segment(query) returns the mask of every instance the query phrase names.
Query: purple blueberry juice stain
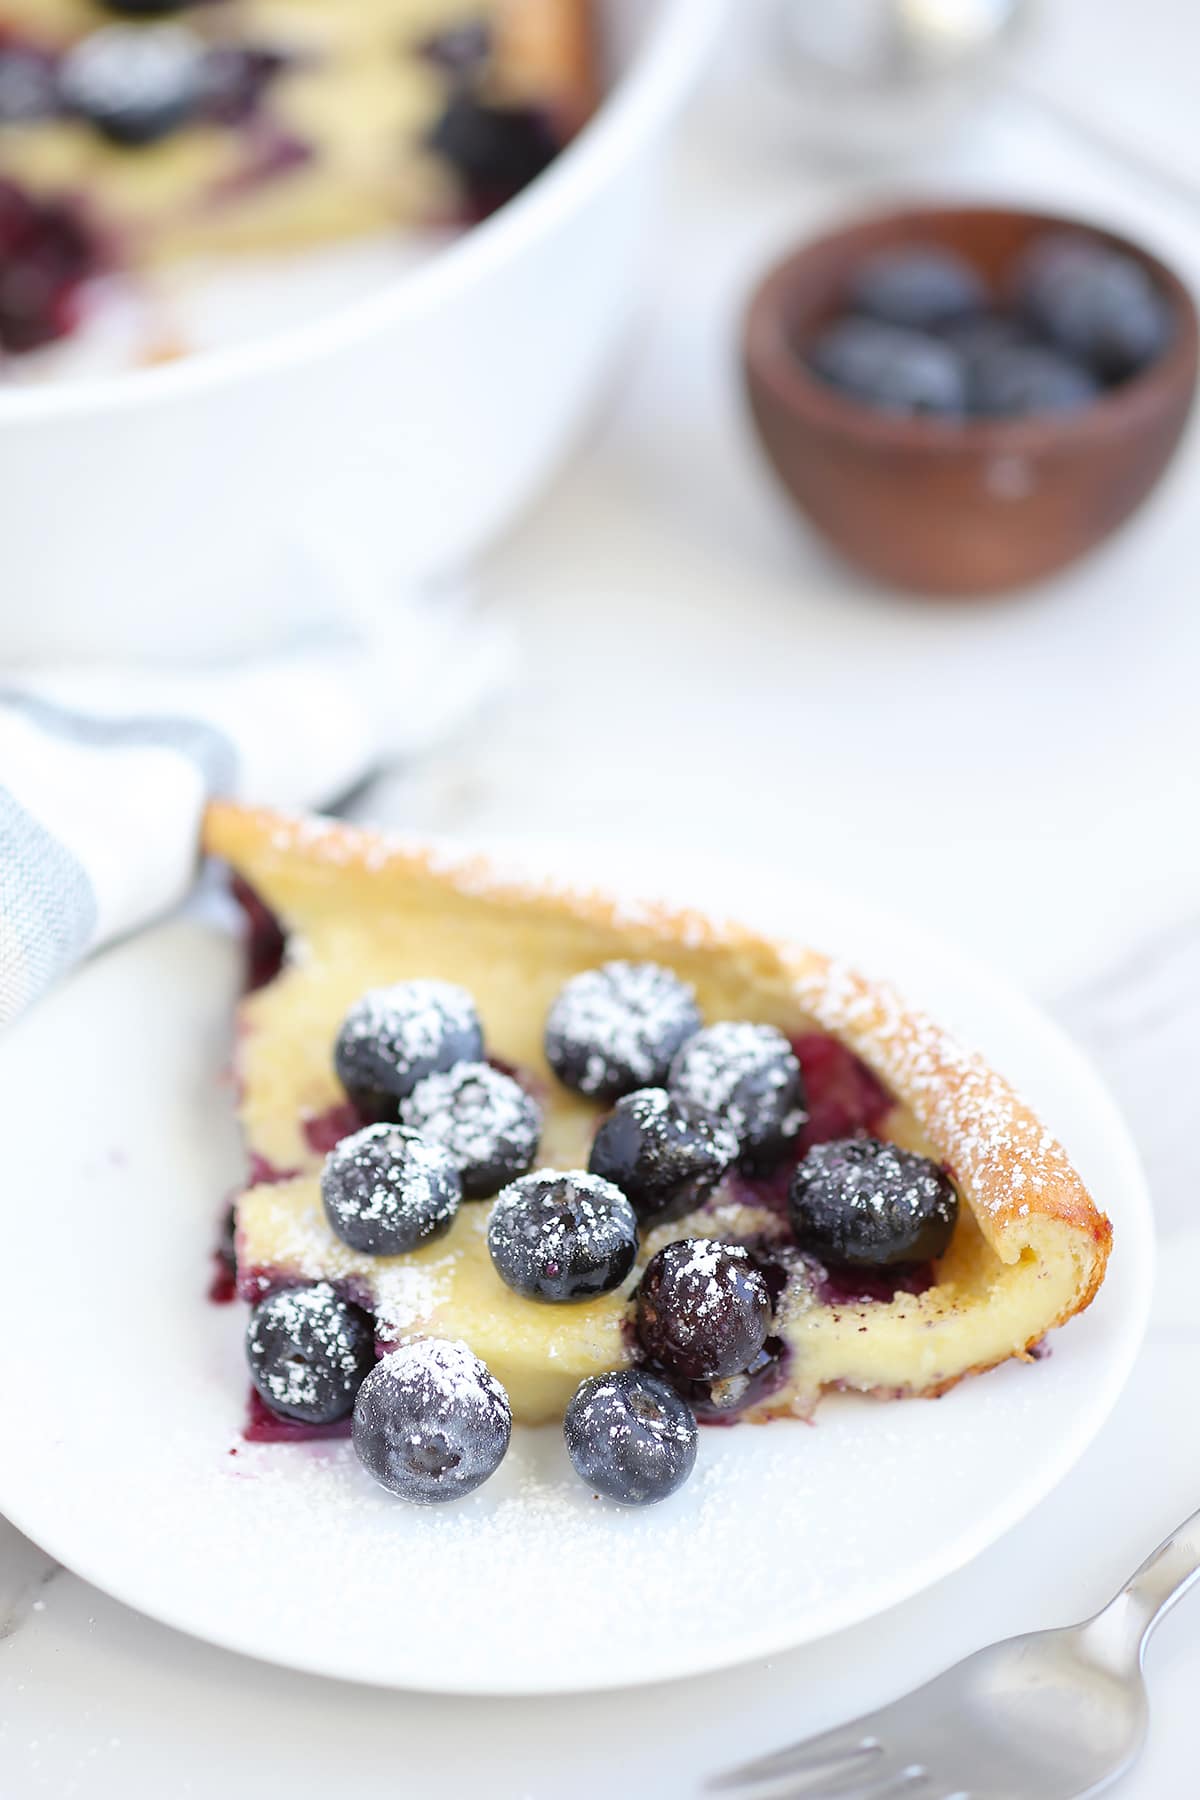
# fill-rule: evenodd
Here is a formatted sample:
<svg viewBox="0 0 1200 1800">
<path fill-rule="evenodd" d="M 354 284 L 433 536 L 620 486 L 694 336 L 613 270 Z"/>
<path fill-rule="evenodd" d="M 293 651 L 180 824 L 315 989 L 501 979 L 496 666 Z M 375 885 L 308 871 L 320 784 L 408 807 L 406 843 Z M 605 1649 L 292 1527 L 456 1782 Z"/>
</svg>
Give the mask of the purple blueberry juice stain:
<svg viewBox="0 0 1200 1800">
<path fill-rule="evenodd" d="M 242 1436 L 249 1443 L 301 1443 L 332 1439 L 345 1439 L 350 1436 L 351 1420 L 349 1415 L 331 1423 L 319 1425 L 308 1424 L 280 1417 L 271 1412 L 255 1389 L 251 1386 Z"/>
<path fill-rule="evenodd" d="M 848 1307 L 870 1302 L 890 1303 L 899 1294 L 919 1296 L 935 1284 L 936 1277 L 933 1263 L 924 1263 L 918 1265 L 873 1271 L 847 1268 L 825 1268 L 816 1286 L 817 1297 L 824 1305 Z"/>
<path fill-rule="evenodd" d="M 266 985 L 278 975 L 283 963 L 285 948 L 285 935 L 277 917 L 248 883 L 241 876 L 233 875 L 230 886 L 231 895 L 242 910 L 246 966 L 245 992 L 252 992 Z"/>
<path fill-rule="evenodd" d="M 362 1129 L 366 1122 L 351 1101 L 342 1101 L 332 1105 L 320 1113 L 306 1117 L 302 1121 L 303 1136 L 308 1147 L 317 1155 L 326 1155 L 343 1139 Z"/>
<path fill-rule="evenodd" d="M 809 1116 L 781 1166 L 762 1177 L 739 1172 L 732 1178 L 738 1198 L 746 1205 L 757 1206 L 788 1218 L 788 1187 L 795 1166 L 814 1145 L 864 1132 L 874 1133 L 893 1105 L 892 1097 L 864 1063 L 834 1037 L 821 1033 L 806 1033 L 789 1040 L 802 1068 Z"/>
<path fill-rule="evenodd" d="M 71 334 L 81 322 L 86 284 L 109 268 L 109 253 L 78 204 L 66 199 L 41 200 L 28 194 L 14 182 L 0 178 L 0 355 L 28 353 Z"/>
<path fill-rule="evenodd" d="M 894 1103 L 891 1096 L 868 1067 L 836 1038 L 822 1033 L 808 1033 L 792 1039 L 792 1047 L 801 1064 L 808 1101 L 809 1118 L 798 1139 L 796 1161 L 814 1144 L 850 1135 L 857 1131 L 874 1132 Z"/>
<path fill-rule="evenodd" d="M 212 1304 L 223 1305 L 232 1303 L 237 1298 L 237 1287 L 236 1274 L 226 1261 L 222 1251 L 218 1249 L 212 1253 L 212 1272 L 207 1292 L 207 1298 Z"/>
<path fill-rule="evenodd" d="M 281 1168 L 256 1151 L 250 1151 L 248 1161 L 248 1182 L 250 1186 L 269 1185 L 292 1179 L 300 1172 L 296 1169 Z"/>
<path fill-rule="evenodd" d="M 673 1384 L 691 1406 L 699 1425 L 728 1427 L 743 1421 L 748 1412 L 763 1405 L 787 1384 L 792 1356 L 784 1340 L 769 1336 L 751 1367 L 744 1375 L 722 1382 L 687 1382 L 674 1379 Z"/>
</svg>

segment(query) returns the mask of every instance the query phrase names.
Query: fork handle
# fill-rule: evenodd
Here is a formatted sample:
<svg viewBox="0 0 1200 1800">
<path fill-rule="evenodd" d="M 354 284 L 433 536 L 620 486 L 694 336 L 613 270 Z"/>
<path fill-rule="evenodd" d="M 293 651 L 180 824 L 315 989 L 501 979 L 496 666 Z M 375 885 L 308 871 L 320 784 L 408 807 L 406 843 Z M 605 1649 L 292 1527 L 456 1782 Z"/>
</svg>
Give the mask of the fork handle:
<svg viewBox="0 0 1200 1800">
<path fill-rule="evenodd" d="M 1098 1647 L 1103 1643 L 1122 1659 L 1141 1663 L 1151 1633 L 1166 1614 L 1200 1578 L 1200 1511 L 1186 1520 L 1149 1555 L 1120 1592 L 1084 1629 Z"/>
</svg>

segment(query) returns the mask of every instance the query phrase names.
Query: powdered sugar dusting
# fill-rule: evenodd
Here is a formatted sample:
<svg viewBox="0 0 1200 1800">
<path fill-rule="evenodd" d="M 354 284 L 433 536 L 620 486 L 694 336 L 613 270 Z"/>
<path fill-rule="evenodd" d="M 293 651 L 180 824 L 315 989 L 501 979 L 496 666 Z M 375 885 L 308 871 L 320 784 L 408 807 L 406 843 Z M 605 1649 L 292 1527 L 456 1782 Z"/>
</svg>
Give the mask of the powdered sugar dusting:
<svg viewBox="0 0 1200 1800">
<path fill-rule="evenodd" d="M 670 1090 L 676 1096 L 698 1106 L 724 1121 L 743 1144 L 754 1140 L 766 1128 L 781 1139 L 793 1138 L 808 1117 L 801 1104 L 786 1105 L 788 1091 L 800 1092 L 800 1065 L 785 1036 L 771 1025 L 725 1021 L 704 1029 L 685 1044 L 671 1065 Z M 786 1109 L 776 1117 L 780 1101 Z"/>
<path fill-rule="evenodd" d="M 541 1112 L 534 1099 L 510 1076 L 486 1063 L 468 1063 L 425 1077 L 401 1105 L 401 1118 L 430 1143 L 444 1148 L 462 1169 L 511 1164 L 510 1175 L 528 1168 L 536 1154 L 541 1128 Z"/>
<path fill-rule="evenodd" d="M 1063 1148 L 1006 1081 L 930 1019 L 907 1005 L 890 985 L 870 983 L 843 962 L 805 959 L 795 981 L 799 998 L 821 1026 L 847 1042 L 912 1111 L 970 1202 L 988 1236 L 1002 1237 L 1034 1212 L 1074 1217 L 1100 1234 L 1105 1230 Z M 995 1243 L 1007 1261 L 1014 1259 L 1026 1237 L 1020 1230 L 1006 1242 Z"/>
<path fill-rule="evenodd" d="M 428 979 L 413 979 L 367 991 L 348 1012 L 339 1035 L 339 1054 L 367 1048 L 388 1058 L 401 1073 L 437 1059 L 448 1036 L 482 1040 L 473 998 L 465 989 L 451 982 Z"/>
<path fill-rule="evenodd" d="M 310 1287 L 279 1291 L 251 1314 L 247 1345 L 256 1360 L 256 1380 L 267 1400 L 285 1414 L 300 1417 L 320 1406 L 325 1395 L 322 1371 L 345 1384 L 349 1393 L 362 1366 L 364 1322 L 341 1302 L 327 1282 Z M 296 1346 L 296 1353 L 282 1358 L 271 1354 L 283 1339 Z"/>
<path fill-rule="evenodd" d="M 327 1155 L 321 1177 L 322 1196 L 332 1228 L 350 1247 L 375 1254 L 391 1254 L 411 1249 L 446 1227 L 456 1212 L 461 1191 L 455 1162 L 448 1151 L 400 1125 L 371 1124 L 340 1141 Z"/>
<path fill-rule="evenodd" d="M 241 1199 L 236 1247 L 241 1297 L 254 1300 L 282 1274 L 290 1281 L 326 1281 L 365 1303 L 375 1312 L 377 1335 L 390 1342 L 428 1322 L 451 1287 L 454 1254 L 438 1242 L 415 1255 L 376 1257 L 352 1250 L 329 1229 L 316 1182 L 301 1180 L 256 1188 Z"/>
<path fill-rule="evenodd" d="M 738 1247 L 707 1238 L 696 1238 L 688 1242 L 685 1254 L 672 1266 L 676 1277 L 687 1281 L 691 1300 L 684 1318 L 678 1321 L 679 1335 L 691 1336 L 720 1311 L 726 1297 L 723 1273 L 730 1259 L 743 1262 L 748 1270 L 751 1266 L 748 1254 Z"/>
<path fill-rule="evenodd" d="M 458 1500 L 492 1476 L 508 1448 L 512 1423 L 511 1408 L 503 1387 L 467 1345 L 459 1340 L 418 1339 L 407 1342 L 383 1358 L 363 1381 L 354 1407 L 353 1446 L 368 1470 L 382 1485 L 409 1501 L 423 1504 Z"/>
<path fill-rule="evenodd" d="M 511 1411 L 505 1390 L 467 1344 L 460 1340 L 414 1337 L 382 1358 L 371 1379 L 380 1388 L 418 1392 L 431 1420 L 447 1419 L 455 1412 L 480 1405 L 498 1419 L 511 1419 Z"/>
<path fill-rule="evenodd" d="M 614 1419 L 614 1402 L 623 1403 L 629 1390 L 629 1383 L 615 1375 L 595 1377 L 582 1385 L 583 1403 L 573 1410 L 580 1422 L 590 1425 L 602 1420 L 609 1437 L 616 1438 L 633 1434 L 630 1419 Z M 684 1414 L 664 1410 L 660 1419 L 654 1421 L 658 1435 L 674 1438 L 678 1443 L 686 1445 L 692 1441 L 694 1433 Z"/>
<path fill-rule="evenodd" d="M 660 933 L 666 910 L 660 902 L 636 896 L 616 896 L 549 874 L 532 881 L 526 865 L 494 855 L 484 857 L 400 831 L 355 827 L 318 815 L 261 815 L 270 852 L 279 859 L 295 858 L 336 867 L 359 867 L 371 873 L 382 873 L 392 866 L 406 865 L 415 873 L 425 871 L 433 878 L 452 881 L 459 892 L 536 908 L 540 902 L 603 910 L 616 929 Z M 672 908 L 670 912 L 671 939 L 689 949 L 701 948 L 741 934 L 741 927 L 719 914 Z"/>
<path fill-rule="evenodd" d="M 628 1199 L 613 1183 L 588 1172 L 543 1170 L 521 1178 L 504 1189 L 493 1204 L 488 1221 L 488 1247 L 499 1276 L 520 1293 L 563 1299 L 606 1291 L 620 1284 L 635 1261 L 638 1238 L 637 1217 Z M 616 1279 L 606 1278 L 610 1269 L 616 1272 Z"/>
<path fill-rule="evenodd" d="M 615 961 L 579 973 L 566 983 L 551 1007 L 546 1020 L 546 1054 L 553 1068 L 567 1084 L 586 1096 L 603 1098 L 662 1082 L 677 1047 L 699 1028 L 701 1021 L 693 990 L 672 971 L 656 964 Z"/>
</svg>

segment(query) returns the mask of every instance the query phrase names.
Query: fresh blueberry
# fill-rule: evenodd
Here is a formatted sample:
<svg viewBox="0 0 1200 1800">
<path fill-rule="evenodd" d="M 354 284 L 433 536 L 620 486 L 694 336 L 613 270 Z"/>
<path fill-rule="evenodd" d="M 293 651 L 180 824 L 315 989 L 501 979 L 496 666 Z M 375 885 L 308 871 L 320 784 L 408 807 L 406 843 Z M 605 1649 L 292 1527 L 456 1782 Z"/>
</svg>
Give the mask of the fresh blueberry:
<svg viewBox="0 0 1200 1800">
<path fill-rule="evenodd" d="M 451 1070 L 428 1075 L 400 1105 L 401 1119 L 428 1143 L 445 1149 L 453 1158 L 460 1172 L 464 1199 L 488 1198 L 530 1169 L 537 1153 L 541 1127 L 541 1110 L 515 1079 L 488 1063 L 461 1063 Z"/>
<path fill-rule="evenodd" d="M 867 406 L 902 415 L 962 416 L 966 408 L 966 378 L 962 359 L 948 343 L 915 331 L 869 319 L 849 317 L 827 326 L 809 348 L 808 361 L 813 372 L 834 388 Z"/>
<path fill-rule="evenodd" d="M 309 1424 L 327 1424 L 350 1413 L 360 1386 L 375 1364 L 372 1320 L 361 1308 L 339 1298 L 326 1282 L 310 1286 L 279 1290 L 259 1303 L 252 1311 L 247 1328 L 246 1347 L 252 1382 L 265 1405 L 277 1415 Z"/>
<path fill-rule="evenodd" d="M 698 1433 L 696 1420 L 688 1404 L 664 1381 L 646 1370 L 632 1369 L 585 1379 L 570 1402 L 564 1420 L 564 1436 L 569 1457 L 578 1475 L 594 1490 L 624 1505 L 645 1505 L 664 1500 L 688 1479 L 696 1461 Z"/>
<path fill-rule="evenodd" d="M 108 140 L 123 147 L 144 147 L 168 136 L 192 119 L 204 95 L 206 52 L 202 42 L 182 27 L 171 25 L 138 26 L 112 25 L 90 34 L 68 52 L 60 69 L 60 90 L 67 109 L 83 118 Z"/>
<path fill-rule="evenodd" d="M 503 1459 L 511 1437 L 512 1416 L 507 1394 L 482 1361 L 462 1342 L 422 1339 L 409 1341 L 381 1359 L 362 1384 L 354 1408 L 352 1436 L 356 1454 L 376 1481 L 405 1500 L 421 1504 L 441 1503 L 466 1496 L 490 1477 Z"/>
<path fill-rule="evenodd" d="M 1165 301 L 1146 268 L 1132 257 L 1080 236 L 1054 235 L 1034 242 L 1017 270 L 1017 293 L 1022 310 L 1036 331 L 1069 356 L 1086 365 L 1103 380 L 1119 380 L 1139 370 L 1162 352 L 1170 337 L 1170 315 Z"/>
<path fill-rule="evenodd" d="M 342 1139 L 326 1156 L 320 1183 L 325 1214 L 333 1232 L 354 1250 L 371 1255 L 396 1255 L 411 1251 L 445 1234 L 454 1219 L 462 1193 L 457 1163 L 447 1149 L 424 1141 L 418 1133 L 403 1126 L 376 1123 Z"/>
<path fill-rule="evenodd" d="M 878 1139 L 858 1137 L 824 1143 L 811 1148 L 793 1173 L 789 1193 L 790 1212 L 797 1242 L 824 1262 L 869 1269 L 924 1262 L 943 1256 L 949 1244 L 958 1214 L 958 1195 L 947 1173 L 931 1160 Z"/>
<path fill-rule="evenodd" d="M 1023 320 L 1007 312 L 990 311 L 951 322 L 938 335 L 965 360 L 969 380 L 975 357 L 989 355 L 996 350 L 1020 347 L 1027 347 L 1036 342 Z"/>
<path fill-rule="evenodd" d="M 1013 345 L 979 352 L 970 362 L 968 372 L 971 412 L 994 417 L 1020 417 L 1042 413 L 1062 413 L 1080 410 L 1093 402 L 1102 391 L 1099 382 L 1083 366 L 1052 349 L 1036 345 Z"/>
<path fill-rule="evenodd" d="M 564 1084 L 588 1098 L 609 1102 L 638 1088 L 663 1083 L 675 1052 L 700 1028 L 701 1020 L 692 988 L 669 969 L 653 963 L 614 961 L 574 976 L 562 987 L 546 1018 L 544 1049 L 551 1068 Z"/>
<path fill-rule="evenodd" d="M 935 331 L 954 320 L 970 317 L 986 308 L 988 297 L 986 285 L 975 267 L 955 252 L 933 245 L 918 245 L 880 251 L 865 258 L 854 271 L 848 286 L 848 309 L 881 322 L 918 331 Z"/>
<path fill-rule="evenodd" d="M 780 1160 L 808 1117 L 800 1064 L 787 1038 L 771 1025 L 725 1021 L 702 1030 L 681 1048 L 671 1064 L 668 1085 L 673 1096 L 718 1118 L 738 1139 L 740 1163 L 750 1172 L 767 1174 Z"/>
<path fill-rule="evenodd" d="M 14 43 L 0 45 L 0 126 L 24 124 L 54 116 L 59 109 L 57 81 L 52 57 L 44 51 Z"/>
<path fill-rule="evenodd" d="M 429 147 L 451 165 L 461 182 L 471 216 L 485 217 L 529 184 L 548 166 L 560 150 L 560 140 L 547 114 L 534 107 L 490 105 L 467 86 L 456 87 L 427 140 Z"/>
<path fill-rule="evenodd" d="M 585 1300 L 619 1287 L 633 1267 L 638 1247 L 637 1217 L 627 1198 L 609 1182 L 583 1171 L 541 1171 L 523 1177 L 504 1189 L 494 1203 L 488 1222 L 488 1249 L 497 1272 L 507 1285 L 527 1298 L 550 1302 Z"/>
<path fill-rule="evenodd" d="M 339 1031 L 334 1054 L 336 1073 L 360 1116 L 368 1120 L 397 1119 L 400 1100 L 406 1098 L 424 1077 L 463 1062 L 478 1062 L 483 1056 L 483 1034 L 473 1000 L 463 988 L 445 981 L 417 979 L 367 991 L 350 1009 Z"/>
<path fill-rule="evenodd" d="M 629 1199 L 643 1224 L 664 1222 L 679 1217 L 703 1203 L 738 1156 L 738 1139 L 731 1129 L 695 1105 L 675 1098 L 663 1088 L 644 1088 L 621 1098 L 597 1131 L 590 1154 L 589 1171 L 615 1184 Z"/>
<path fill-rule="evenodd" d="M 746 1248 L 705 1238 L 688 1238 L 666 1245 L 648 1263 L 638 1290 L 636 1320 L 638 1338 L 647 1355 L 670 1375 L 693 1381 L 722 1380 L 748 1371 L 763 1349 L 772 1322 L 772 1307 L 766 1279 Z"/>
</svg>

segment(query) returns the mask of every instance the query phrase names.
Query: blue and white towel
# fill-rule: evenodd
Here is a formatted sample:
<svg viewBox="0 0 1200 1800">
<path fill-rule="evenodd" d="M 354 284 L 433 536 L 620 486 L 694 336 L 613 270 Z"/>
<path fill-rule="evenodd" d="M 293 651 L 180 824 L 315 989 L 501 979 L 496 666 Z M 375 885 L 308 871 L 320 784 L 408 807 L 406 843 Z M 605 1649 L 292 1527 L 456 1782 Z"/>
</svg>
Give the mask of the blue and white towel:
<svg viewBox="0 0 1200 1800">
<path fill-rule="evenodd" d="M 202 809 L 211 796 L 235 796 L 289 810 L 329 805 L 379 765 L 429 749 L 472 709 L 499 671 L 502 650 L 495 636 L 462 630 L 461 615 L 410 611 L 388 641 L 314 649 L 259 664 L 200 674 L 82 668 L 0 678 L 0 1029 L 21 1014 L 33 1000 L 89 951 L 156 918 L 184 898 L 195 876 Z"/>
</svg>

